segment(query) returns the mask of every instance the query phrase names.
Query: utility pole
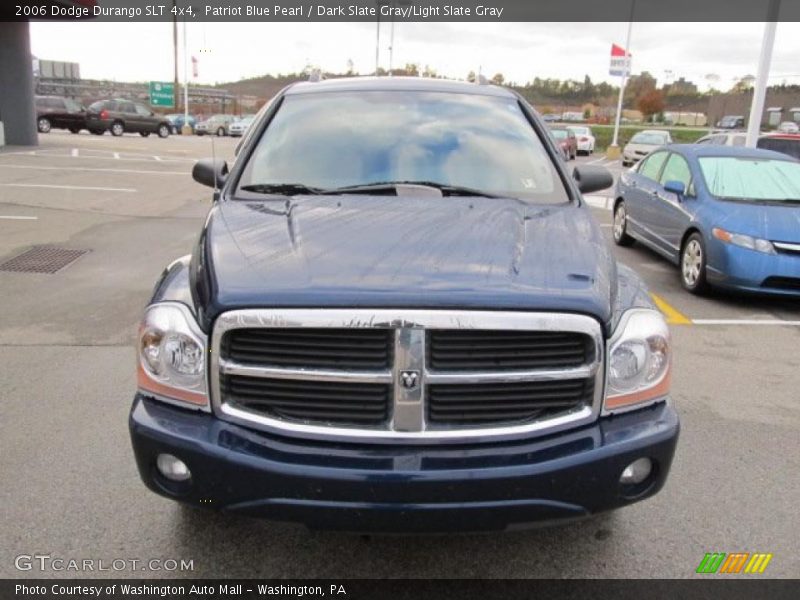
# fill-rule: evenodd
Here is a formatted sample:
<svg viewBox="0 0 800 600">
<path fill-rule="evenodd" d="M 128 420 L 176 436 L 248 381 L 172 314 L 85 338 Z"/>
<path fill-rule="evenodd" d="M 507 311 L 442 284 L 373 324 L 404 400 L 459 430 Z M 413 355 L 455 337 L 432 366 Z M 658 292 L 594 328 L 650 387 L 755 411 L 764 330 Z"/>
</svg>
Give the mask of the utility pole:
<svg viewBox="0 0 800 600">
<path fill-rule="evenodd" d="M 765 24 L 761 50 L 747 130 L 746 147 L 756 148 L 764 108 L 767 84 L 769 73 L 780 7 L 780 0 L 770 0 Z"/>
<path fill-rule="evenodd" d="M 187 33 L 186 21 L 184 17 L 183 26 L 183 42 L 184 64 L 184 123 L 181 131 L 182 135 L 190 135 L 194 132 L 188 120 L 189 116 L 188 86 L 189 76 Z"/>
</svg>

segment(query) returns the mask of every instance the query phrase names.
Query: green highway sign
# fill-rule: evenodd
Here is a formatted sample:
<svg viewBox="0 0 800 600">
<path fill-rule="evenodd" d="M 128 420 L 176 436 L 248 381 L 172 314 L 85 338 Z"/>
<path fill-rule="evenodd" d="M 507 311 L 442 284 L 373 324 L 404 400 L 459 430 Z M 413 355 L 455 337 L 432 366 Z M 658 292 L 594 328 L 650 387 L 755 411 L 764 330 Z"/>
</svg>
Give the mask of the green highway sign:
<svg viewBox="0 0 800 600">
<path fill-rule="evenodd" d="M 174 84 L 171 82 L 151 82 L 149 83 L 150 103 L 151 106 L 174 107 Z"/>
</svg>

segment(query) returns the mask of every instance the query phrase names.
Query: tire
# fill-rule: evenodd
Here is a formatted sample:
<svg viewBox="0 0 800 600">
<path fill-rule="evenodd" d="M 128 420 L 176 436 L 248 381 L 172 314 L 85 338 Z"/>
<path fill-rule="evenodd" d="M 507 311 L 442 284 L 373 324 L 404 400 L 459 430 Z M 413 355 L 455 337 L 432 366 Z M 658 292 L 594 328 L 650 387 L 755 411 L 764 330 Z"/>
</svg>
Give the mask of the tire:
<svg viewBox="0 0 800 600">
<path fill-rule="evenodd" d="M 616 245 L 625 247 L 633 245 L 636 240 L 627 233 L 627 213 L 624 201 L 617 202 L 614 212 L 614 219 L 612 229 L 613 238 Z"/>
<path fill-rule="evenodd" d="M 224 127 L 219 127 L 216 131 L 216 135 L 219 137 L 226 135 Z"/>
<path fill-rule="evenodd" d="M 147 137 L 151 134 L 150 133 L 149 131 L 142 131 L 140 132 L 139 132 L 142 137 Z"/>
<path fill-rule="evenodd" d="M 116 137 L 122 136 L 124 132 L 124 127 L 123 123 L 119 121 L 114 121 L 110 128 L 111 134 Z"/>
<path fill-rule="evenodd" d="M 165 124 L 161 124 L 158 128 L 157 133 L 160 138 L 167 138 L 170 134 L 170 128 Z"/>
<path fill-rule="evenodd" d="M 629 167 L 633 164 L 631 162 L 623 160 L 622 162 L 622 166 L 625 167 Z"/>
<path fill-rule="evenodd" d="M 685 241 L 681 250 L 680 263 L 680 271 L 681 281 L 684 288 L 691 293 L 696 294 L 701 294 L 707 291 L 708 287 L 706 276 L 706 253 L 702 236 L 696 232 L 690 235 Z"/>
<path fill-rule="evenodd" d="M 51 123 L 49 119 L 45 117 L 40 117 L 37 121 L 37 128 L 40 133 L 49 133 L 52 127 Z"/>
<path fill-rule="evenodd" d="M 68 130 L 73 134 L 79 134 L 80 132 L 80 128 L 73 127 Z"/>
</svg>

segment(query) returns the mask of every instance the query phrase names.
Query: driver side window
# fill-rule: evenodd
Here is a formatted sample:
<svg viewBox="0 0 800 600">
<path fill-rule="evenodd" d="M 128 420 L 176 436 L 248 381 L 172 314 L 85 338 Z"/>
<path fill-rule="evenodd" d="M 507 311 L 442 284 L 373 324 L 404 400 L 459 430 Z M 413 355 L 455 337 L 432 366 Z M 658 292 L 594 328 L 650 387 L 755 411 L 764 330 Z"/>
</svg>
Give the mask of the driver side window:
<svg viewBox="0 0 800 600">
<path fill-rule="evenodd" d="M 686 190 L 688 195 L 694 195 L 694 190 L 692 184 L 692 175 L 687 161 L 680 155 L 672 153 L 665 165 L 659 181 L 662 186 L 668 181 L 679 181 L 684 184 Z"/>
<path fill-rule="evenodd" d="M 659 175 L 662 167 L 667 157 L 667 152 L 662 151 L 652 154 L 644 159 L 639 170 L 640 175 L 654 181 L 658 181 Z"/>
</svg>

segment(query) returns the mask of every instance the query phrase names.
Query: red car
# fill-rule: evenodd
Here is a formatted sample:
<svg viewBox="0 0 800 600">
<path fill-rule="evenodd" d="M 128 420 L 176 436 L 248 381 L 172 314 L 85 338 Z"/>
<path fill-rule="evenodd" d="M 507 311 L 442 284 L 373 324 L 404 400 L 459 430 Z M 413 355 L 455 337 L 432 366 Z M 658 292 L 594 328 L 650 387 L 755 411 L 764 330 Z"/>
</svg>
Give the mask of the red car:
<svg viewBox="0 0 800 600">
<path fill-rule="evenodd" d="M 574 133 L 566 127 L 551 127 L 550 129 L 553 136 L 560 147 L 563 155 L 564 160 L 568 161 L 576 158 L 578 150 L 577 139 Z"/>
</svg>

